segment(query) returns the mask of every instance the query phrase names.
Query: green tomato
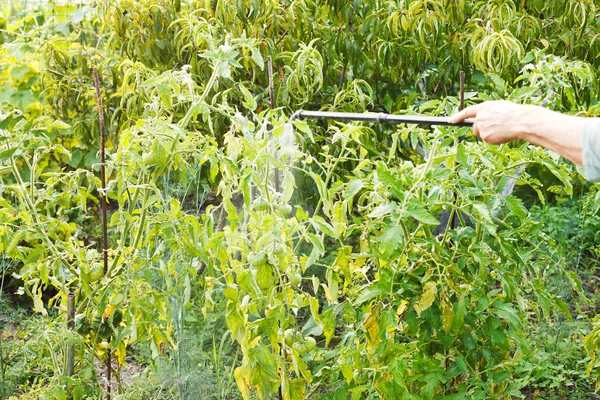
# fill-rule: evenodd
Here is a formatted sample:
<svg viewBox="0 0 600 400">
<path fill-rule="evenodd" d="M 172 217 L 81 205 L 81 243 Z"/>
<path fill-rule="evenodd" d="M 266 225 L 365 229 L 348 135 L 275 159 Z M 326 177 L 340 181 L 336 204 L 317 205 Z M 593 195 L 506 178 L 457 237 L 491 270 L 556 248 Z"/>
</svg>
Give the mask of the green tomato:
<svg viewBox="0 0 600 400">
<path fill-rule="evenodd" d="M 287 204 L 282 204 L 277 207 L 279 214 L 283 216 L 287 216 L 291 213 L 293 209 L 291 205 Z"/>
<path fill-rule="evenodd" d="M 107 339 L 112 335 L 113 331 L 109 324 L 105 321 L 101 325 L 98 331 L 98 337 L 102 339 Z"/>
<path fill-rule="evenodd" d="M 119 326 L 123 318 L 123 314 L 121 310 L 115 310 L 112 316 L 112 322 L 114 327 L 115 327 Z"/>
<path fill-rule="evenodd" d="M 296 286 L 300 286 L 302 282 L 302 275 L 298 273 L 292 273 L 290 274 L 289 275 L 289 280 L 292 285 Z"/>
<path fill-rule="evenodd" d="M 91 283 L 95 282 L 101 279 L 104 275 L 103 266 L 99 263 L 94 263 L 92 266 L 88 275 L 88 282 Z"/>
<path fill-rule="evenodd" d="M 306 337 L 305 337 L 303 341 L 299 341 L 295 343 L 292 345 L 292 349 L 298 353 L 300 355 L 302 355 L 312 351 L 316 348 L 316 340 L 310 336 Z"/>
<path fill-rule="evenodd" d="M 286 329 L 284 332 L 285 344 L 291 347 L 296 343 L 303 340 L 304 339 L 301 333 L 296 331 L 297 330 L 290 329 Z"/>
<path fill-rule="evenodd" d="M 366 372 L 361 372 L 357 370 L 354 371 L 354 377 L 353 375 L 354 381 L 358 384 L 362 384 L 366 383 L 369 377 L 368 373 Z"/>
<path fill-rule="evenodd" d="M 98 330 L 100 327 L 102 323 L 102 317 L 100 314 L 96 314 L 93 319 L 92 322 L 92 327 L 96 330 Z"/>
<path fill-rule="evenodd" d="M 251 260 L 249 260 L 250 264 L 255 267 L 260 267 L 266 264 L 268 259 L 266 254 L 264 253 L 259 253 L 251 258 Z"/>
<path fill-rule="evenodd" d="M 253 208 L 257 211 L 265 211 L 269 208 L 269 204 L 266 200 L 262 198 L 257 198 L 253 203 Z"/>
<path fill-rule="evenodd" d="M 75 316 L 75 328 L 76 332 L 82 336 L 84 336 L 90 333 L 91 329 L 91 325 L 88 319 L 82 314 L 79 314 Z"/>
</svg>

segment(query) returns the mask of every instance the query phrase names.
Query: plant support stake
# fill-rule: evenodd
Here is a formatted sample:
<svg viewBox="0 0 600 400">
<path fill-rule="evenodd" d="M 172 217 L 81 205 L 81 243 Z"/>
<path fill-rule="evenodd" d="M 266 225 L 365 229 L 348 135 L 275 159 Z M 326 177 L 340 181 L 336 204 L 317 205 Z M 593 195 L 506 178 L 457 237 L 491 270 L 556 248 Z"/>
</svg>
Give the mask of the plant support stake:
<svg viewBox="0 0 600 400">
<path fill-rule="evenodd" d="M 104 274 L 106 275 L 108 271 L 108 248 L 107 225 L 106 183 L 105 168 L 105 145 L 106 145 L 104 117 L 99 76 L 97 68 L 93 69 L 97 99 L 98 112 L 100 128 L 100 146 L 101 160 L 100 167 L 101 189 L 101 204 L 102 222 L 103 244 L 103 260 Z M 106 398 L 110 400 L 111 396 L 111 354 L 110 349 L 107 349 L 106 362 L 107 391 Z"/>
<path fill-rule="evenodd" d="M 304 110 L 299 110 L 293 114 L 291 120 L 313 119 L 345 121 L 373 122 L 395 124 L 411 124 L 422 125 L 445 126 L 472 127 L 474 122 L 472 119 L 467 119 L 462 122 L 455 124 L 450 124 L 447 117 L 418 116 L 412 115 L 403 115 L 380 113 L 359 113 L 337 112 L 308 111 Z"/>
<path fill-rule="evenodd" d="M 72 335 L 74 329 L 75 303 L 75 293 L 68 293 L 67 298 L 67 326 Z M 74 347 L 73 338 L 71 338 L 67 351 L 67 368 L 66 375 L 69 377 L 73 376 L 74 372 Z"/>
</svg>

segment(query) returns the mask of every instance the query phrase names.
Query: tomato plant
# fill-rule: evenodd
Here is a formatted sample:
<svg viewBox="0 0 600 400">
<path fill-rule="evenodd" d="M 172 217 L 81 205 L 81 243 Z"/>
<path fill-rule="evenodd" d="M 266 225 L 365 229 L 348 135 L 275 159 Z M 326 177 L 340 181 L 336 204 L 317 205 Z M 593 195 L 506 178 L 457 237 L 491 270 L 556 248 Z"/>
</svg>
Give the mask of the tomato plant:
<svg viewBox="0 0 600 400">
<path fill-rule="evenodd" d="M 532 356 L 531 334 L 538 321 L 572 320 L 573 309 L 549 282 L 547 277 L 566 276 L 568 289 L 587 302 L 579 277 L 559 261 L 555 243 L 529 211 L 531 205 L 574 195 L 574 168 L 553 154 L 521 142 L 495 147 L 478 142 L 464 129 L 293 121 L 288 118 L 298 108 L 447 115 L 458 110 L 458 72 L 467 72 L 467 103 L 503 98 L 591 116 L 598 114 L 598 10 L 593 1 L 280 1 L 116 1 L 72 11 L 66 20 L 40 10 L 36 18 L 10 15 L 2 39 L 0 73 L 0 251 L 17 264 L 19 284 L 42 316 L 63 311 L 68 292 L 77 294 L 76 328 L 85 349 L 80 359 L 115 357 L 117 374 L 134 348 L 144 347 L 153 361 L 168 355 L 180 363 L 185 330 L 214 314 L 223 316 L 229 333 L 241 355 L 232 371 L 242 397 L 325 398 L 506 398 L 523 394 L 517 375 L 522 361 Z M 100 73 L 108 129 L 107 196 L 109 203 L 109 268 L 104 272 L 99 226 L 98 115 L 91 71 L 96 66 Z M 585 341 L 595 372 L 598 328 Z M 47 29 L 62 23 L 52 36 Z"/>
</svg>

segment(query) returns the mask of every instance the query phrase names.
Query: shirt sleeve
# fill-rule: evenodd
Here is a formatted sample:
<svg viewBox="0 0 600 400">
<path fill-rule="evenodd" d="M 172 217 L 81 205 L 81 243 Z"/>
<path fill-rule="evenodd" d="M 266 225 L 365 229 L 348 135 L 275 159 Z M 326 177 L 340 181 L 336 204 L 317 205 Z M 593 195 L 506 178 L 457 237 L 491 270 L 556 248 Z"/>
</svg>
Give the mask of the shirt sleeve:
<svg viewBox="0 0 600 400">
<path fill-rule="evenodd" d="M 585 178 L 590 181 L 600 181 L 600 118 L 589 118 L 584 125 L 581 135 L 582 157 L 582 162 L 584 170 Z"/>
</svg>

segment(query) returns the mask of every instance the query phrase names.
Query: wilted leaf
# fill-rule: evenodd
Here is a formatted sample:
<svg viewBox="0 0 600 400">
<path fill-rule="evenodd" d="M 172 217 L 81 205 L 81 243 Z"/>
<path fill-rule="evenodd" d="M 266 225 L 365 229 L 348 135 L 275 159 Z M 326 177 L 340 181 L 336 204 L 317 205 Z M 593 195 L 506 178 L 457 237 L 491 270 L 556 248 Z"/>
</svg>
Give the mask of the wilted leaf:
<svg viewBox="0 0 600 400">
<path fill-rule="evenodd" d="M 418 315 L 419 315 L 424 311 L 430 307 L 433 303 L 437 294 L 437 282 L 429 281 L 424 285 L 423 292 L 420 298 L 414 307 Z"/>
</svg>

